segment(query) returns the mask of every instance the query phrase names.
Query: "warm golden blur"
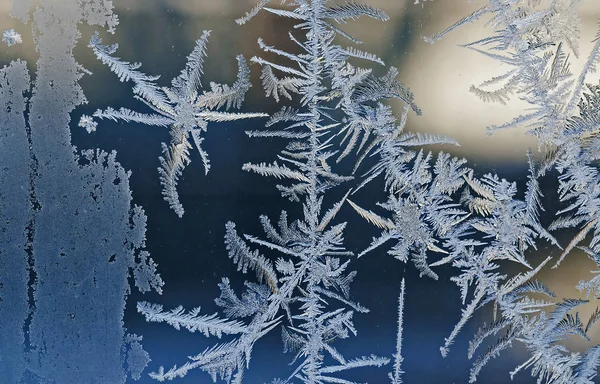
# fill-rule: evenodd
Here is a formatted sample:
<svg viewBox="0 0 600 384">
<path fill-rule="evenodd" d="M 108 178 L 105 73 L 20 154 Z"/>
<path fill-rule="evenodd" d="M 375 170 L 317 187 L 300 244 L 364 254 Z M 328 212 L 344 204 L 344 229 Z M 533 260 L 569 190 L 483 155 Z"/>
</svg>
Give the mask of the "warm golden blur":
<svg viewBox="0 0 600 384">
<path fill-rule="evenodd" d="M 461 154 L 469 159 L 478 158 L 487 158 L 508 162 L 522 163 L 525 158 L 525 151 L 530 147 L 537 148 L 536 140 L 523 134 L 527 129 L 512 129 L 496 133 L 493 138 L 486 136 L 484 127 L 509 121 L 514 117 L 524 113 L 527 104 L 518 100 L 513 100 L 506 105 L 485 103 L 468 91 L 471 85 L 477 85 L 486 80 L 506 72 L 500 64 L 476 52 L 458 46 L 487 36 L 491 32 L 483 20 L 458 29 L 433 45 L 421 42 L 415 42 L 411 49 L 408 60 L 402 67 L 402 79 L 409 85 L 415 94 L 417 102 L 423 109 L 423 118 L 411 120 L 415 129 L 451 135 L 462 144 Z M 413 31 L 414 36 L 430 35 L 440 31 L 487 2 L 474 0 L 471 4 L 461 1 L 430 2 L 421 7 L 423 24 L 419 31 Z M 600 2 L 593 0 L 583 0 L 580 6 L 580 13 L 582 20 L 580 47 L 580 54 L 578 58 L 571 55 L 571 70 L 577 75 L 593 45 L 592 41 L 598 29 L 596 24 L 600 18 Z M 596 77 L 588 82 L 598 81 Z"/>
<path fill-rule="evenodd" d="M 557 299 L 589 299 L 590 302 L 579 306 L 577 310 L 584 326 L 594 311 L 600 304 L 600 300 L 586 297 L 586 292 L 579 292 L 576 288 L 577 284 L 582 280 L 589 281 L 597 275 L 593 272 L 599 269 L 595 264 L 582 250 L 575 249 L 565 258 L 565 262 L 555 269 L 544 269 L 537 278 L 544 282 L 551 290 L 555 292 Z M 572 350 L 578 352 L 584 352 L 591 344 L 596 344 L 600 342 L 600 326 L 597 324 L 589 330 L 588 335 L 592 340 L 592 343 L 587 342 L 578 336 L 570 337 L 565 344 Z"/>
</svg>

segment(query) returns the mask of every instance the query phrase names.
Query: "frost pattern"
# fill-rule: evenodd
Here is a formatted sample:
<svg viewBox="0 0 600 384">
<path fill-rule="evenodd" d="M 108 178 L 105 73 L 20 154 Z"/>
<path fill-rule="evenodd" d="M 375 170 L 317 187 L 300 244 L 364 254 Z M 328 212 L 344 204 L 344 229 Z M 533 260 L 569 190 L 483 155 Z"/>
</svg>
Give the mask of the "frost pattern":
<svg viewBox="0 0 600 384">
<path fill-rule="evenodd" d="M 402 384 L 402 374 L 404 373 L 401 368 L 401 365 L 403 361 L 402 352 L 402 344 L 403 322 L 404 305 L 405 289 L 405 279 L 403 278 L 401 282 L 401 286 L 400 293 L 398 301 L 398 328 L 396 342 L 396 352 L 394 355 L 394 360 L 393 371 L 389 375 L 390 380 L 392 384 Z"/>
<path fill-rule="evenodd" d="M 233 108 L 240 108 L 245 94 L 250 87 L 249 70 L 243 56 L 237 56 L 239 69 L 237 81 L 231 86 L 211 83 L 211 89 L 199 94 L 207 41 L 211 31 L 204 31 L 203 35 L 196 41 L 196 45 L 180 75 L 172 80 L 171 87 L 158 87 L 155 83 L 159 76 L 149 76 L 139 71 L 140 63 L 128 63 L 112 56 L 118 48 L 117 44 L 105 46 L 97 33 L 93 35 L 88 46 L 92 48 L 97 58 L 107 65 L 118 76 L 120 81 L 131 81 L 135 84 L 133 90 L 135 97 L 151 109 L 154 113 L 139 113 L 126 108 L 99 110 L 93 114 L 97 118 L 128 122 L 135 122 L 153 126 L 170 127 L 171 142 L 168 146 L 162 142 L 164 157 L 159 158 L 161 165 L 159 172 L 164 198 L 179 217 L 183 217 L 184 211 L 176 187 L 183 170 L 190 162 L 191 138 L 199 153 L 206 173 L 210 170 L 208 154 L 202 148 L 203 139 L 200 135 L 207 130 L 209 122 L 224 122 L 242 119 L 267 116 L 261 113 L 241 113 L 221 112 L 215 110 L 224 106 L 226 110 Z M 89 132 L 94 131 L 97 124 L 88 116 L 83 116 L 79 124 Z"/>
<path fill-rule="evenodd" d="M 347 360 L 332 342 L 357 334 L 352 316 L 369 311 L 350 297 L 350 286 L 356 274 L 350 266 L 354 253 L 344 247 L 345 222 L 336 223 L 336 216 L 347 203 L 362 218 L 382 231 L 357 257 L 367 256 L 392 242 L 386 253 L 403 262 L 411 260 L 421 275 L 437 280 L 436 266 L 452 265 L 463 302 L 462 315 L 439 350 L 445 357 L 467 321 L 484 306 L 493 306 L 494 321 L 481 327 L 469 345 L 468 358 L 477 356 L 469 376 L 473 383 L 487 363 L 516 342 L 523 343 L 531 356 L 510 373 L 510 378 L 528 368 L 539 383 L 589 384 L 596 376 L 600 358 L 600 346 L 590 346 L 584 354 L 573 353 L 561 343 L 571 334 L 589 341 L 588 332 L 600 319 L 599 308 L 584 323 L 576 310 L 588 300 L 560 299 L 535 276 L 550 264 L 557 268 L 573 249 L 579 248 L 600 266 L 600 183 L 597 166 L 599 158 L 600 86 L 585 83 L 589 74 L 596 71 L 600 53 L 600 34 L 581 73 L 570 73 L 568 54 L 579 55 L 577 0 L 494 0 L 426 41 L 433 43 L 463 25 L 489 16 L 493 35 L 463 46 L 503 63 L 509 70 L 470 89 L 484 101 L 505 104 L 515 95 L 531 104 L 530 112 L 488 131 L 527 124 L 546 157 L 538 164 L 528 152 L 529 175 L 523 195 L 515 183 L 495 174 L 477 175 L 464 160 L 422 149 L 433 144 L 457 145 L 451 138 L 405 132 L 409 112 L 422 113 L 409 90 L 397 81 L 395 67 L 380 77 L 353 62 L 385 63 L 375 55 L 338 44 L 336 37 L 359 43 L 337 25 L 364 16 L 383 21 L 388 16 L 373 6 L 351 2 L 332 5 L 326 0 L 283 0 L 278 8 L 269 7 L 270 0 L 262 0 L 236 22 L 244 24 L 263 11 L 297 22 L 289 37 L 300 49 L 294 54 L 258 41 L 259 47 L 271 57 L 279 57 L 282 63 L 255 56 L 251 61 L 263 67 L 261 78 L 267 98 L 296 100 L 300 108 L 285 105 L 267 121 L 265 130 L 247 132 L 250 137 L 277 137 L 290 140 L 275 162 L 244 163 L 243 170 L 278 179 L 280 194 L 302 205 L 302 217 L 290 221 L 284 210 L 275 225 L 266 215 L 259 218 L 266 236 L 240 235 L 234 223 L 226 223 L 225 246 L 240 273 L 254 272 L 257 282 L 245 282 L 245 292 L 238 296 L 225 277 L 219 285 L 221 296 L 215 300 L 222 313 L 203 314 L 200 307 L 187 311 L 180 306 L 166 312 L 161 305 L 140 302 L 136 308 L 148 320 L 227 340 L 206 349 L 179 366 L 149 374 L 160 381 L 183 377 L 193 368 L 207 372 L 215 380 L 241 384 L 256 342 L 275 328 L 281 329 L 284 351 L 293 353 L 292 371 L 286 380 L 274 379 L 271 383 L 354 383 L 342 377 L 345 370 L 389 364 L 390 359 L 370 355 Z M 11 382 L 124 382 L 127 373 L 137 380 L 150 359 L 136 335 L 126 335 L 121 323 L 130 272 L 139 290 L 161 290 L 162 283 L 144 246 L 145 218 L 142 208 L 132 207 L 127 173 L 115 160 L 116 154 L 91 149 L 77 154 L 70 144 L 69 113 L 86 99 L 76 83 L 84 70 L 72 58 L 77 22 L 105 25 L 112 31 L 117 23 L 109 1 L 62 0 L 64 8 L 45 0 L 32 16 L 40 57 L 33 96 L 25 63 L 17 60 L 0 70 L 1 146 L 18 152 L 0 151 L 4 164 L 0 176 L 16 181 L 0 187 L 0 327 L 0 366 Z M 180 217 L 184 213 L 175 187 L 183 169 L 189 163 L 190 135 L 208 172 L 208 156 L 200 147 L 208 123 L 263 116 L 219 111 L 239 107 L 250 85 L 245 61 L 240 55 L 238 80 L 231 86 L 211 83 L 211 91 L 198 92 L 208 32 L 203 33 L 189 57 L 185 68 L 169 87 L 157 87 L 158 77 L 142 74 L 138 65 L 114 57 L 117 46 L 103 46 L 97 33 L 90 41 L 90 49 L 123 81 L 133 81 L 135 97 L 155 112 L 147 115 L 126 109 L 97 111 L 95 117 L 169 127 L 172 139 L 159 168 L 165 198 Z M 539 179 L 555 176 L 561 205 L 547 229 L 541 224 L 542 198 Z M 390 382 L 401 383 L 405 284 L 402 279 L 398 307 L 398 328 Z M 375 205 L 360 195 L 363 187 L 381 176 L 388 199 Z M 533 263 L 528 256 L 544 240 L 562 251 L 557 259 Z M 13 15 L 29 23 L 31 1 L 13 1 Z M 325 193 L 344 184 L 346 194 L 332 206 L 324 208 Z M 600 290 L 599 278 L 579 282 L 578 288 L 596 299 Z M 578 233 L 562 248 L 551 232 L 574 228 Z M 352 174 L 338 174 L 336 164 L 355 154 Z M 405 107 L 398 120 L 384 101 L 398 98 Z M 525 270 L 511 276 L 500 272 L 501 262 L 509 261 Z M 98 126 L 91 116 L 84 116 L 78 124 L 91 132 Z M 361 167 L 367 156 L 376 159 L 364 172 Z M 68 18 L 60 18 L 56 9 L 68 9 Z M 480 352 L 491 337 L 497 340 Z"/>
<path fill-rule="evenodd" d="M 11 180 L 11 183 L 0 183 L 0 224 L 0 346 L 0 370 L 8 382 L 18 383 L 25 371 L 25 359 L 24 350 L 25 336 L 22 330 L 30 311 L 28 300 L 29 258 L 30 246 L 27 234 L 25 230 L 31 222 L 33 213 L 31 209 L 27 188 L 30 184 L 29 177 L 29 164 L 30 160 L 28 136 L 25 129 L 26 123 L 24 116 L 26 105 L 25 92 L 29 90 L 29 77 L 25 62 L 17 61 L 0 70 L 0 106 L 3 123 L 0 127 L 0 164 L 11 164 L 11 167 L 0 167 L 0 180 Z M 11 151 L 3 150 L 11 147 Z"/>
<path fill-rule="evenodd" d="M 528 152 L 529 176 L 524 195 L 519 194 L 516 183 L 491 173 L 478 177 L 465 161 L 442 152 L 435 156 L 421 147 L 437 144 L 457 145 L 451 138 L 404 132 L 409 112 L 421 113 L 409 90 L 395 80 L 398 71 L 392 67 L 382 78 L 347 61 L 352 58 L 383 64 L 382 60 L 372 54 L 335 44 L 333 36 L 340 35 L 356 44 L 357 40 L 335 25 L 364 15 L 386 21 L 385 14 L 372 6 L 354 3 L 329 6 L 325 0 L 281 2 L 288 8 L 273 8 L 264 0 L 236 22 L 243 25 L 262 10 L 297 22 L 296 28 L 307 31 L 305 37 L 288 34 L 302 53 L 290 53 L 257 41 L 264 51 L 281 58 L 282 64 L 259 57 L 250 59 L 263 67 L 261 78 L 266 95 L 278 101 L 299 96 L 302 109 L 284 106 L 267 121 L 268 130 L 247 132 L 250 137 L 281 137 L 291 141 L 274 162 L 246 163 L 242 169 L 277 179 L 282 195 L 302 204 L 305 218 L 289 223 L 284 211 L 276 227 L 267 217 L 260 217 L 267 239 L 238 235 L 232 222 L 227 225 L 226 243 L 230 256 L 243 273 L 253 269 L 261 285 L 247 285 L 248 291 L 239 299 L 223 279 L 219 303 L 228 317 L 200 316 L 199 309 L 186 314 L 180 307 L 168 314 L 144 302 L 137 308 L 151 321 L 169 321 L 177 328 L 192 320 L 186 327 L 220 336 L 222 324 L 229 333 L 239 332 L 231 318 L 250 317 L 247 331 L 231 342 L 208 349 L 184 365 L 152 374 L 158 381 L 183 376 L 192 368 L 199 368 L 228 382 L 240 383 L 250 355 L 250 347 L 263 334 L 287 320 L 283 333 L 285 351 L 296 352 L 297 369 L 289 376 L 306 383 L 336 382 L 340 379 L 321 375 L 353 367 L 384 364 L 384 360 L 361 358 L 352 364 L 324 340 L 332 341 L 325 330 L 340 336 L 343 328 L 329 329 L 329 319 L 341 322 L 352 331 L 349 313 L 342 308 L 330 308 L 333 299 L 361 313 L 366 310 L 349 299 L 348 289 L 354 273 L 345 273 L 348 263 L 338 258 L 351 255 L 341 244 L 345 223 L 331 223 L 346 202 L 364 219 L 383 231 L 358 257 L 365 255 L 393 240 L 388 253 L 403 262 L 411 259 L 421 274 L 438 280 L 435 268 L 449 263 L 457 272 L 451 280 L 458 284 L 464 308 L 459 320 L 439 350 L 446 357 L 459 332 L 479 308 L 493 303 L 496 323 L 482 328 L 469 348 L 471 358 L 483 339 L 504 330 L 505 334 L 475 361 L 470 379 L 473 383 L 484 365 L 515 341 L 523 342 L 533 356 L 510 375 L 529 367 L 540 382 L 565 383 L 587 383 L 597 375 L 598 347 L 591 347 L 583 357 L 569 352 L 560 342 L 571 333 L 587 338 L 586 332 L 600 317 L 596 313 L 584 328 L 577 314 L 570 314 L 583 300 L 535 301 L 528 293 L 554 294 L 541 284 L 532 280 L 550 259 L 532 266 L 526 255 L 544 241 L 561 248 L 550 231 L 577 226 L 581 230 L 556 261 L 555 267 L 589 232 L 599 230 L 596 168 L 593 164 L 599 157 L 595 140 L 599 88 L 588 87 L 590 91 L 579 104 L 580 116 L 573 116 L 587 73 L 594 72 L 600 44 L 598 40 L 584 70 L 577 79 L 571 79 L 565 47 L 577 54 L 578 19 L 574 1 L 494 0 L 427 41 L 434 42 L 459 27 L 489 14 L 495 35 L 466 45 L 513 68 L 471 90 L 485 101 L 506 103 L 514 93 L 534 106 L 531 112 L 495 129 L 528 123 L 548 153 L 547 160 L 537 165 Z M 558 212 L 559 218 L 546 229 L 541 223 L 542 196 L 538 181 L 554 168 L 562 175 L 558 178 L 560 201 L 571 204 Z M 355 202 L 363 186 L 382 176 L 389 200 L 377 204 L 385 213 Z M 322 214 L 323 193 L 350 181 L 359 182 L 339 201 Z M 400 382 L 404 284 L 399 305 L 399 328 L 391 382 Z M 329 161 L 339 162 L 353 153 L 357 155 L 352 176 L 335 173 Z M 504 260 L 527 269 L 511 277 L 498 272 Z M 383 100 L 397 98 L 406 106 L 398 120 Z M 275 263 L 248 244 L 260 245 L 280 255 Z M 585 250 L 596 260 L 600 244 L 598 232 Z M 366 157 L 377 157 L 376 163 L 359 177 L 355 176 Z M 340 366 L 325 367 L 322 350 Z M 593 293 L 595 281 L 580 283 L 580 288 Z M 301 302 L 301 316 L 287 302 Z M 547 314 L 541 309 L 555 304 L 555 311 Z M 332 138 L 342 135 L 339 151 Z M 270 128 L 285 122 L 282 129 Z M 487 88 L 502 83 L 497 90 Z"/>
<path fill-rule="evenodd" d="M 20 34 L 18 33 L 13 29 L 8 29 L 3 32 L 3 34 L 2 41 L 6 42 L 9 47 L 18 44 L 22 43 L 22 38 Z"/>
<path fill-rule="evenodd" d="M 70 141 L 70 112 L 86 100 L 77 82 L 84 71 L 71 54 L 78 37 L 76 24 L 80 22 L 114 27 L 116 20 L 111 13 L 112 6 L 109 1 L 47 0 L 38 5 L 30 19 L 26 1 L 15 5 L 13 14 L 32 24 L 39 57 L 33 88 L 25 63 L 17 60 L 0 70 L 1 135 L 0 140 L 2 163 L 0 172 L 3 182 L 0 188 L 0 211 L 2 226 L 0 237 L 0 364 L 3 381 L 14 383 L 124 383 L 128 375 L 139 378 L 148 361 L 139 342 L 141 337 L 126 334 L 122 323 L 125 300 L 130 290 L 128 278 L 133 273 L 135 283 L 142 292 L 152 289 L 161 292 L 162 281 L 156 273 L 156 265 L 144 249 L 146 217 L 140 207 L 131 205 L 129 174 L 115 160 L 116 154 L 95 150 L 76 152 Z"/>
<path fill-rule="evenodd" d="M 528 266 L 523 251 L 529 247 L 536 247 L 535 237 L 539 236 L 559 245 L 537 221 L 542 196 L 537 179 L 557 172 L 558 195 L 562 204 L 554 214 L 558 217 L 547 228 L 552 231 L 574 227 L 578 232 L 564 248 L 552 268 L 557 268 L 568 254 L 591 234 L 590 246 L 579 246 L 594 260 L 598 260 L 600 238 L 597 161 L 599 157 L 597 130 L 599 98 L 597 85 L 584 85 L 589 74 L 595 72 L 600 55 L 600 35 L 596 36 L 592 50 L 582 71 L 574 77 L 569 67 L 569 52 L 578 56 L 579 20 L 576 8 L 578 1 L 490 0 L 486 5 L 435 36 L 425 39 L 432 43 L 465 23 L 473 22 L 485 15 L 492 17 L 488 24 L 495 30 L 491 36 L 463 45 L 507 65 L 510 70 L 470 89 L 484 101 L 505 104 L 514 95 L 530 104 L 529 112 L 499 126 L 488 126 L 488 132 L 523 125 L 530 128 L 529 133 L 539 138 L 539 149 L 545 151 L 545 158 L 537 167 L 529 157 L 530 175 L 524 202 L 501 214 L 506 218 L 519 220 L 509 228 L 477 219 L 472 227 L 502 241 L 503 237 L 514 245 L 512 250 L 503 240 L 501 251 L 509 250 L 508 258 Z M 511 377 L 526 368 L 531 368 L 531 374 L 540 382 L 563 383 L 591 383 L 599 363 L 598 346 L 592 346 L 582 355 L 570 351 L 560 343 L 567 335 L 574 334 L 589 340 L 586 333 L 598 321 L 598 309 L 584 326 L 577 313 L 570 313 L 586 301 L 573 299 L 558 301 L 537 300 L 526 294 L 537 293 L 553 298 L 554 294 L 541 283 L 530 279 L 551 259 L 547 259 L 537 266 L 498 285 L 503 278 L 489 266 L 456 279 L 466 292 L 469 282 L 481 280 L 493 289 L 481 295 L 485 290 L 475 289 L 475 298 L 481 297 L 481 304 L 494 302 L 495 313 L 501 313 L 495 323 L 481 328 L 468 350 L 470 358 L 484 338 L 494 335 L 503 330 L 504 334 L 477 359 L 471 372 L 470 382 L 474 382 L 483 366 L 515 341 L 523 342 L 531 354 L 531 358 L 511 372 Z M 482 182 L 465 181 L 478 196 L 464 195 L 461 199 L 478 213 L 490 215 L 490 198 L 498 199 L 498 187 L 502 186 L 504 196 L 510 197 L 517 187 L 499 182 L 497 178 L 486 176 Z M 580 282 L 578 288 L 590 294 L 597 291 L 598 279 Z M 522 239 L 506 237 L 509 232 L 496 229 L 520 228 Z M 472 255 L 467 262 L 455 266 L 464 268 L 477 263 L 477 255 Z M 474 301 L 467 308 L 467 315 L 481 305 Z M 548 313 L 543 308 L 554 305 L 554 310 Z M 448 340 L 442 352 L 447 353 Z M 455 331 L 465 322 L 461 320 Z"/>
<path fill-rule="evenodd" d="M 167 321 L 178 329 L 182 326 L 214 335 L 242 333 L 231 340 L 208 349 L 193 357 L 183 365 L 165 371 L 162 367 L 151 376 L 160 381 L 186 376 L 189 370 L 197 368 L 208 372 L 214 380 L 221 379 L 229 383 L 240 383 L 249 364 L 254 343 L 275 328 L 281 328 L 284 352 L 292 352 L 294 370 L 287 381 L 275 379 L 274 383 L 287 382 L 293 378 L 307 384 L 334 383 L 355 383 L 338 376 L 351 369 L 388 364 L 389 359 L 372 355 L 348 359 L 333 346 L 334 341 L 347 338 L 358 333 L 353 324 L 353 314 L 369 312 L 350 298 L 350 286 L 356 273 L 348 269 L 353 253 L 345 249 L 343 235 L 346 223 L 335 223 L 335 217 L 347 200 L 348 194 L 330 207 L 323 207 L 323 199 L 326 192 L 354 178 L 336 173 L 331 164 L 337 151 L 329 148 L 331 140 L 342 131 L 361 131 L 362 104 L 383 97 L 397 97 L 412 105 L 412 94 L 394 78 L 397 71 L 393 69 L 382 79 L 347 62 L 351 58 L 383 64 L 381 60 L 372 54 L 336 44 L 334 38 L 339 36 L 358 42 L 336 25 L 363 16 L 387 21 L 387 15 L 374 7 L 357 3 L 329 6 L 327 1 L 293 1 L 283 8 L 266 7 L 268 1 L 262 1 L 237 22 L 241 24 L 248 22 L 261 10 L 297 21 L 296 29 L 302 32 L 288 34 L 290 39 L 300 47 L 301 53 L 292 53 L 270 46 L 260 38 L 258 44 L 262 50 L 280 57 L 289 64 L 279 64 L 260 57 L 253 57 L 251 61 L 263 67 L 261 78 L 266 95 L 278 100 L 299 98 L 301 109 L 284 106 L 267 121 L 265 130 L 247 132 L 250 137 L 277 137 L 288 139 L 289 143 L 279 156 L 277 162 L 245 163 L 242 169 L 279 180 L 277 187 L 283 196 L 303 205 L 303 217 L 290 221 L 284 210 L 275 225 L 267 216 L 260 216 L 266 239 L 246 234 L 240 237 L 233 222 L 226 225 L 225 243 L 230 257 L 242 273 L 253 271 L 261 285 L 246 283 L 246 292 L 239 298 L 225 278 L 220 285 L 221 295 L 216 301 L 227 317 L 207 316 L 196 310 L 186 313 L 180 308 L 162 313 L 161 308 L 145 303 L 138 304 L 138 309 L 149 321 Z M 398 350 L 393 378 L 398 382 L 400 373 Z M 343 116 L 332 112 L 342 107 Z M 264 248 L 265 254 L 250 246 Z"/>
</svg>

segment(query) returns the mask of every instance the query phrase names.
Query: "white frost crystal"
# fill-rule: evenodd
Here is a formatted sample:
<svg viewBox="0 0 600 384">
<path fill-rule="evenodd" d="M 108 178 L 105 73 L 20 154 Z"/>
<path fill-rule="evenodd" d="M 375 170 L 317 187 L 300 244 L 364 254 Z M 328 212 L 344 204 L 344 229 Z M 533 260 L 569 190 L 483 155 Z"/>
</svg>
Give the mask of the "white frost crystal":
<svg viewBox="0 0 600 384">
<path fill-rule="evenodd" d="M 90 133 L 95 132 L 97 127 L 98 123 L 94 121 L 92 117 L 87 115 L 83 115 L 80 119 L 79 124 L 77 124 L 81 127 L 86 129 L 88 133 Z"/>
<path fill-rule="evenodd" d="M 9 46 L 22 43 L 22 38 L 20 34 L 13 29 L 8 29 L 3 32 L 3 34 L 2 41 L 6 42 Z"/>
</svg>

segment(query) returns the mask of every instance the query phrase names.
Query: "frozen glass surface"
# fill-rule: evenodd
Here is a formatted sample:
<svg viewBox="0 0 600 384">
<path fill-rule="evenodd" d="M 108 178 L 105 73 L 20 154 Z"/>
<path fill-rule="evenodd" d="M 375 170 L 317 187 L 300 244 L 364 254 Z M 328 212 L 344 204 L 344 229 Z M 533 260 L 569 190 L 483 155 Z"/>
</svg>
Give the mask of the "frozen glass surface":
<svg viewBox="0 0 600 384">
<path fill-rule="evenodd" d="M 364 0 L 360 3 L 337 0 L 0 0 L 0 268 L 0 384 L 41 383 L 209 382 L 258 383 L 506 383 L 594 383 L 599 360 L 600 234 L 600 89 L 598 81 L 600 3 L 595 0 Z"/>
</svg>

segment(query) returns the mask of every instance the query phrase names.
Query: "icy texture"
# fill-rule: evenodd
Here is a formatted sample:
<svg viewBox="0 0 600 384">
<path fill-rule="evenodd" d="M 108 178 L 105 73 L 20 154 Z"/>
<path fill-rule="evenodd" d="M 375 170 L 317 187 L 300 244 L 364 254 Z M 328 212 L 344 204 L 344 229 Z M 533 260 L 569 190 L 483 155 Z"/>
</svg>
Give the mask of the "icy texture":
<svg viewBox="0 0 600 384">
<path fill-rule="evenodd" d="M 0 335 L 2 342 L 0 361 L 2 380 L 12 383 L 125 383 L 128 371 L 136 378 L 149 361 L 139 342 L 142 338 L 126 334 L 122 321 L 125 300 L 130 290 L 128 279 L 132 273 L 140 291 L 161 290 L 162 282 L 148 253 L 144 251 L 146 218 L 142 209 L 132 205 L 127 173 L 115 160 L 115 154 L 93 149 L 77 153 L 70 143 L 70 111 L 86 101 L 77 82 L 82 74 L 82 67 L 75 62 L 72 53 L 78 37 L 76 23 L 85 22 L 113 27 L 117 24 L 109 1 L 43 0 L 29 18 L 27 3 L 19 0 L 14 3 L 13 14 L 32 24 L 39 53 L 35 82 L 31 85 L 25 62 L 16 61 L 0 70 L 0 89 L 3 123 L 0 127 L 0 140 L 2 161 L 0 205 L 3 229 L 0 234 Z"/>
<path fill-rule="evenodd" d="M 263 0 L 236 21 L 243 25 L 262 12 L 296 22 L 288 37 L 298 50 L 289 53 L 259 38 L 258 45 L 271 59 L 253 57 L 251 61 L 262 67 L 261 81 L 266 95 L 285 105 L 264 124 L 266 129 L 246 132 L 250 137 L 287 139 L 288 143 L 275 160 L 243 164 L 243 170 L 276 179 L 279 192 L 302 208 L 301 216 L 290 219 L 284 210 L 275 224 L 266 216 L 259 216 L 265 236 L 241 235 L 232 221 L 225 225 L 225 246 L 238 271 L 256 275 L 239 296 L 226 277 L 220 281 L 219 313 L 203 314 L 201 308 L 164 310 L 161 305 L 139 302 L 136 308 L 147 320 L 225 340 L 198 353 L 182 365 L 150 373 L 158 381 L 184 377 L 192 368 L 204 371 L 215 381 L 242 384 L 256 343 L 275 328 L 281 331 L 284 352 L 292 352 L 289 376 L 271 383 L 350 383 L 354 368 L 381 367 L 392 360 L 360 351 L 365 355 L 348 359 L 334 344 L 357 334 L 352 317 L 369 311 L 351 297 L 353 257 L 372 257 L 382 249 L 403 263 L 411 260 L 422 277 L 438 280 L 437 266 L 450 265 L 462 299 L 462 314 L 439 349 L 445 357 L 467 322 L 484 306 L 493 308 L 494 321 L 481 327 L 469 345 L 468 358 L 478 355 L 469 374 L 472 383 L 490 361 L 515 343 L 523 343 L 530 356 L 507 375 L 508 379 L 528 368 L 539 383 L 590 384 L 597 374 L 600 347 L 592 345 L 582 354 L 571 352 L 562 342 L 571 334 L 589 341 L 588 332 L 600 319 L 599 308 L 584 322 L 576 310 L 588 300 L 559 298 L 536 277 L 544 267 L 558 267 L 577 246 L 600 266 L 600 137 L 600 86 L 585 83 L 600 61 L 600 34 L 581 73 L 573 75 L 569 67 L 569 53 L 578 54 L 577 0 L 493 0 L 426 41 L 434 43 L 463 25 L 487 18 L 492 35 L 463 46 L 501 62 L 505 71 L 470 90 L 484 101 L 505 104 L 515 96 L 530 104 L 529 112 L 488 131 L 526 125 L 538 140 L 545 159 L 536 163 L 527 152 L 529 176 L 521 194 L 516 183 L 495 174 L 477 175 L 465 160 L 424 149 L 431 145 L 457 145 L 451 138 L 405 131 L 409 113 L 422 114 L 410 91 L 395 79 L 399 70 L 390 67 L 382 77 L 374 75 L 372 65 L 385 65 L 378 56 L 354 48 L 360 41 L 340 29 L 340 25 L 364 16 L 385 22 L 387 14 L 368 4 L 322 0 L 283 0 L 271 8 L 269 0 Z M 41 0 L 35 9 L 30 1 L 13 0 L 13 16 L 32 24 L 40 57 L 33 87 L 25 63 L 17 60 L 0 70 L 0 106 L 3 120 L 0 141 L 2 161 L 0 191 L 0 369 L 11 382 L 116 383 L 139 378 L 149 359 L 137 336 L 125 333 L 122 320 L 130 273 L 140 291 L 162 290 L 155 264 L 144 249 L 146 217 L 140 207 L 132 206 L 127 173 L 115 160 L 115 154 L 90 149 L 77 154 L 70 142 L 70 112 L 86 100 L 77 82 L 84 71 L 71 54 L 79 36 L 76 24 L 84 21 L 114 29 L 117 22 L 108 0 Z M 265 116 L 261 113 L 233 113 L 217 109 L 239 108 L 250 85 L 247 63 L 240 55 L 238 79 L 231 86 L 211 83 L 211 89 L 199 92 L 208 35 L 206 31 L 199 39 L 180 75 L 167 88 L 156 85 L 157 77 L 139 72 L 140 65 L 115 58 L 117 45 L 103 46 L 98 34 L 93 35 L 88 46 L 122 81 L 132 81 L 134 96 L 154 112 L 145 115 L 125 108 L 98 110 L 94 117 L 168 127 L 172 138 L 159 169 L 165 199 L 180 217 L 184 212 L 176 187 L 179 176 L 190 160 L 191 137 L 208 171 L 208 156 L 200 146 L 208 123 Z M 382 232 L 358 252 L 345 248 L 345 222 L 336 222 L 338 212 L 348 207 Z M 405 283 L 402 279 L 398 304 L 398 330 L 389 377 L 392 383 L 402 383 Z M 545 227 L 541 221 L 543 197 L 538 180 L 554 176 L 560 202 L 554 221 Z M 378 204 L 363 194 L 366 185 L 381 177 L 387 198 Z M 530 254 L 544 244 L 561 250 L 556 260 L 530 261 Z M 600 293 L 600 278 L 580 281 L 577 287 L 595 299 Z M 561 248 L 552 231 L 575 229 L 573 239 Z M 324 202 L 333 188 L 344 191 L 340 200 L 326 208 Z M 397 119 L 386 101 L 397 98 L 405 108 Z M 78 124 L 92 132 L 99 123 L 85 115 Z M 340 174 L 336 163 L 352 160 L 352 173 Z M 501 268 L 505 262 L 521 267 L 521 272 L 506 275 Z M 17 32 L 9 32 L 8 44 L 16 41 Z M 369 169 L 362 170 L 366 157 L 371 158 Z"/>
</svg>

